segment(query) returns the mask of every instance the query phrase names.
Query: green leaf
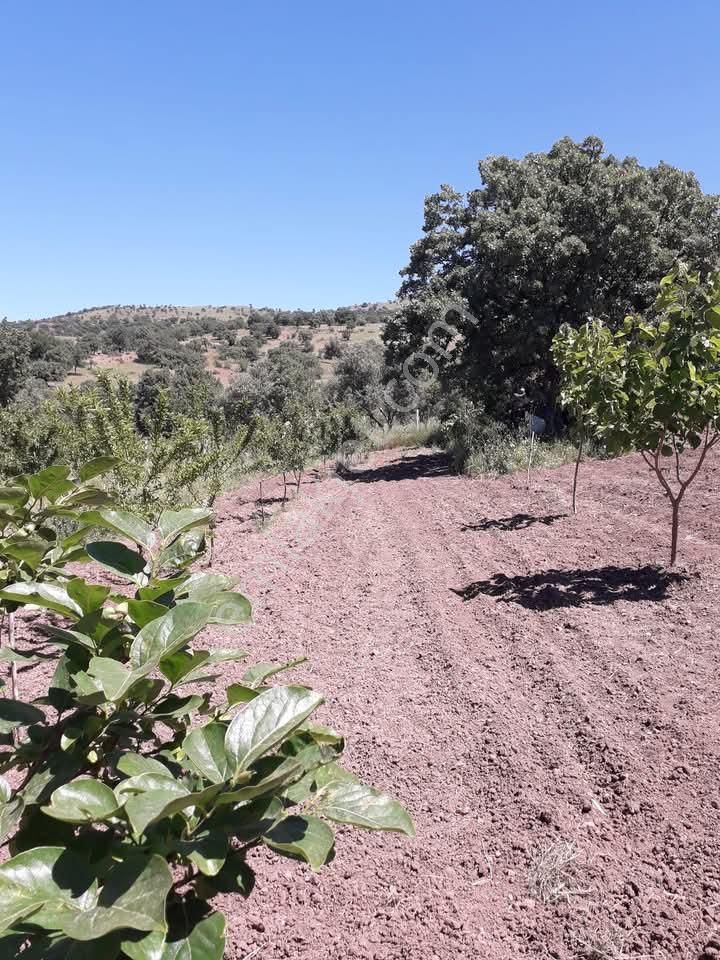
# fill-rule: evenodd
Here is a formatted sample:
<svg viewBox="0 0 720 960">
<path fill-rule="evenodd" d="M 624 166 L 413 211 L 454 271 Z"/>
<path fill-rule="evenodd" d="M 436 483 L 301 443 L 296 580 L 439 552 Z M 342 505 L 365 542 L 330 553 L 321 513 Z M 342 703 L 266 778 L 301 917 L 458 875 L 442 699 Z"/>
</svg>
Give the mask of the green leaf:
<svg viewBox="0 0 720 960">
<path fill-rule="evenodd" d="M 246 703 L 254 699 L 259 695 L 259 691 L 250 687 L 240 684 L 230 684 L 226 690 L 226 694 L 229 706 L 239 703 Z"/>
<path fill-rule="evenodd" d="M 344 782 L 334 782 L 322 790 L 317 797 L 316 811 L 327 819 L 367 829 L 400 832 L 412 837 L 415 835 L 415 829 L 411 819 L 404 807 L 392 798 L 373 788 L 360 783 Z"/>
<path fill-rule="evenodd" d="M 20 921 L 30 917 L 41 908 L 48 906 L 69 906 L 75 898 L 80 898 L 91 885 L 91 877 L 81 861 L 62 847 L 37 847 L 19 854 L 0 865 L 0 933 L 8 930 Z"/>
<path fill-rule="evenodd" d="M 162 616 L 150 622 L 138 633 L 131 646 L 130 659 L 133 666 L 141 666 L 150 661 L 158 663 L 164 657 L 173 653 L 200 632 L 207 625 L 209 612 L 206 605 L 192 602 L 188 602 L 177 606 Z"/>
<path fill-rule="evenodd" d="M 79 477 L 81 481 L 86 482 L 108 472 L 114 468 L 119 462 L 117 458 L 110 456 L 99 456 L 82 465 L 79 470 Z"/>
<path fill-rule="evenodd" d="M 118 812 L 118 805 L 112 789 L 103 783 L 90 777 L 81 777 L 56 789 L 51 795 L 50 804 L 41 808 L 45 814 L 59 820 L 72 823 L 82 823 L 106 820 Z"/>
<path fill-rule="evenodd" d="M 143 676 L 140 671 L 133 672 L 128 670 L 123 664 L 110 658 L 100 657 L 93 657 L 88 666 L 86 675 L 93 680 L 97 686 L 103 691 L 108 700 L 116 702 L 123 699 L 134 683 Z M 80 681 L 80 675 L 76 675 L 76 683 L 82 693 L 91 693 L 93 688 L 86 690 Z"/>
<path fill-rule="evenodd" d="M 198 602 L 205 602 L 220 593 L 229 591 L 236 584 L 236 578 L 216 573 L 194 573 L 186 579 L 181 589 L 177 591 L 179 596 L 185 596 L 189 599 Z"/>
<path fill-rule="evenodd" d="M 45 469 L 42 471 L 27 478 L 27 484 L 32 496 L 37 499 L 46 495 L 54 489 L 67 482 L 67 478 L 69 474 L 69 468 L 61 465 L 55 465 Z"/>
<path fill-rule="evenodd" d="M 45 720 L 45 713 L 33 706 L 14 699 L 0 698 L 0 734 L 8 734 L 17 727 L 38 723 Z"/>
<path fill-rule="evenodd" d="M 118 771 L 131 778 L 147 773 L 164 776 L 174 780 L 174 774 L 163 764 L 154 758 L 131 752 L 122 755 L 117 764 Z"/>
<path fill-rule="evenodd" d="M 168 608 L 162 604 L 151 601 L 137 600 L 130 599 L 127 604 L 129 616 L 134 623 L 141 628 L 161 616 L 167 613 Z"/>
<path fill-rule="evenodd" d="M 94 652 L 96 648 L 93 639 L 89 636 L 83 633 L 76 631 L 59 628 L 52 625 L 47 624 L 42 626 L 43 632 L 55 639 L 66 644 L 77 644 L 86 649 Z"/>
<path fill-rule="evenodd" d="M 0 504 L 6 504 L 12 506 L 23 506 L 26 502 L 28 498 L 28 491 L 22 486 L 0 486 Z"/>
<path fill-rule="evenodd" d="M 144 600 L 152 601 L 164 596 L 167 594 L 171 594 L 175 591 L 182 592 L 181 589 L 187 579 L 187 575 L 177 577 L 154 580 L 146 586 L 139 588 L 137 595 L 139 599 Z"/>
<path fill-rule="evenodd" d="M 276 793 L 281 789 L 300 779 L 307 771 L 300 757 L 291 757 L 283 758 L 280 754 L 260 759 L 249 772 L 253 773 L 253 782 L 247 785 L 220 795 L 217 802 L 219 806 L 231 803 L 245 803 L 267 795 Z"/>
<path fill-rule="evenodd" d="M 214 876 L 220 871 L 226 859 L 229 848 L 229 842 L 227 836 L 223 830 L 215 829 L 209 829 L 194 835 L 191 839 L 186 841 L 182 840 L 177 844 L 178 853 L 188 859 L 206 876 Z"/>
<path fill-rule="evenodd" d="M 252 608 L 248 599 L 239 593 L 231 592 L 225 592 L 214 595 L 206 601 L 210 611 L 208 622 L 218 624 L 231 625 L 250 622 L 252 614 Z"/>
<path fill-rule="evenodd" d="M 116 786 L 115 793 L 118 803 L 123 804 L 136 834 L 140 836 L 151 823 L 193 806 L 203 806 L 211 802 L 220 790 L 222 785 L 214 785 L 203 790 L 191 793 L 185 785 L 164 775 L 146 773 L 125 780 Z"/>
<path fill-rule="evenodd" d="M 141 940 L 122 942 L 123 953 L 131 960 L 223 960 L 225 952 L 225 919 L 222 914 L 215 912 L 197 921 L 189 931 L 183 931 L 180 935 L 164 936 L 158 933 L 153 933 Z"/>
<path fill-rule="evenodd" d="M 181 651 L 164 658 L 160 662 L 160 669 L 173 686 L 197 668 L 199 668 L 209 660 L 210 655 L 208 651 L 196 651 L 192 653 Z"/>
<path fill-rule="evenodd" d="M 146 562 L 139 553 L 116 541 L 98 541 L 87 544 L 85 549 L 89 556 L 104 566 L 115 571 L 137 583 L 146 569 Z"/>
<path fill-rule="evenodd" d="M 166 510 L 161 514 L 158 525 L 164 547 L 166 547 L 181 534 L 193 528 L 207 526 L 213 513 L 205 508 L 187 508 L 179 511 Z"/>
<path fill-rule="evenodd" d="M 72 579 L 67 582 L 66 587 L 68 594 L 80 607 L 84 615 L 91 613 L 102 607 L 106 599 L 110 592 L 110 588 L 100 585 L 92 585 L 87 583 L 83 578 L 78 577 Z"/>
<path fill-rule="evenodd" d="M 38 657 L 25 654 L 13 648 L 7 647 L 2 647 L 0 650 L 0 661 L 9 662 L 20 663 L 28 665 L 38 662 Z"/>
<path fill-rule="evenodd" d="M 14 537 L 6 540 L 2 548 L 2 553 L 25 564 L 35 571 L 41 563 L 43 559 L 53 545 L 42 539 L 30 536 L 31 537 Z"/>
<path fill-rule="evenodd" d="M 224 747 L 226 728 L 220 723 L 210 723 L 203 727 L 198 728 L 190 732 L 183 742 L 183 750 L 194 766 L 205 778 L 216 784 L 222 783 L 228 779 L 231 773 L 229 761 Z"/>
<path fill-rule="evenodd" d="M 19 582 L 6 586 L 0 593 L 0 599 L 7 600 L 20 604 L 30 604 L 52 610 L 74 619 L 82 615 L 82 611 L 80 607 L 68 594 L 64 586 L 54 583 Z"/>
<path fill-rule="evenodd" d="M 233 764 L 235 773 L 246 769 L 260 757 L 276 747 L 323 702 L 323 697 L 308 688 L 288 686 L 273 688 L 262 693 L 248 704 L 232 721 L 227 731 L 225 742 L 226 751 Z"/>
<path fill-rule="evenodd" d="M 204 704 L 205 700 L 205 696 L 197 694 L 185 696 L 179 696 L 174 694 L 170 694 L 154 704 L 146 716 L 154 718 L 173 717 L 188 717 Z"/>
<path fill-rule="evenodd" d="M 263 841 L 266 845 L 283 854 L 306 861 L 315 870 L 319 870 L 330 858 L 334 845 L 334 834 L 328 825 L 316 817 L 310 816 L 289 816 L 279 822 L 263 836 Z"/>
<path fill-rule="evenodd" d="M 25 811 L 25 803 L 21 796 L 16 798 L 0 803 L 0 843 L 4 843 L 8 836 L 14 832 Z"/>
<path fill-rule="evenodd" d="M 255 874 L 246 862 L 244 854 L 231 850 L 228 855 L 220 871 L 209 881 L 202 880 L 203 885 L 208 885 L 212 897 L 217 893 L 227 893 L 238 894 L 246 898 L 250 896 L 255 884 Z"/>
<path fill-rule="evenodd" d="M 167 896 L 173 883 L 169 867 L 162 857 L 156 854 L 146 858 L 134 858 L 114 866 L 110 871 L 94 908 L 70 913 L 63 917 L 62 929 L 65 934 L 80 941 L 96 940 L 115 930 L 125 929 L 164 932 L 168 929 L 165 917 Z"/>
<path fill-rule="evenodd" d="M 81 519 L 85 526 L 97 526 L 112 530 L 147 550 L 151 550 L 155 541 L 152 528 L 141 518 L 123 510 L 102 509 L 95 511 L 89 511 L 81 515 Z"/>
<path fill-rule="evenodd" d="M 181 681 L 183 684 L 209 680 L 218 675 L 216 668 L 222 663 L 240 661 L 246 659 L 248 655 L 245 650 L 216 650 L 207 656 L 204 661 L 183 675 Z M 199 651 L 196 653 L 203 653 L 203 651 Z"/>
<path fill-rule="evenodd" d="M 259 663 L 250 668 L 243 674 L 242 681 L 246 684 L 254 688 L 261 686 L 269 678 L 303 663 L 308 659 L 304 656 L 286 662 L 281 664 L 263 663 Z"/>
</svg>

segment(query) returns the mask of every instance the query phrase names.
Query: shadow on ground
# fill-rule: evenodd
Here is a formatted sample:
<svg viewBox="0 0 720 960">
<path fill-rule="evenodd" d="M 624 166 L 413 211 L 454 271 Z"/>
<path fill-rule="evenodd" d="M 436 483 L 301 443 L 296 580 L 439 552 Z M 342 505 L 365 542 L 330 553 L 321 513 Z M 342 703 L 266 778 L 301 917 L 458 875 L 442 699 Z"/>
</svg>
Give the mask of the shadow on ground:
<svg viewBox="0 0 720 960">
<path fill-rule="evenodd" d="M 379 467 L 363 470 L 354 470 L 346 468 L 338 469 L 338 474 L 342 479 L 357 482 L 369 483 L 383 481 L 396 481 L 447 476 L 452 474 L 450 460 L 445 453 L 430 453 L 403 457 L 402 459 Z"/>
<path fill-rule="evenodd" d="M 519 513 L 509 517 L 497 518 L 485 518 L 475 523 L 462 526 L 461 531 L 488 531 L 492 530 L 507 531 L 512 531 L 525 529 L 537 524 L 549 526 L 561 519 L 566 518 L 567 514 L 546 515 L 541 517 L 533 516 L 523 513 Z"/>
<path fill-rule="evenodd" d="M 486 580 L 476 581 L 461 589 L 450 588 L 466 602 L 483 594 L 495 598 L 501 602 L 514 602 L 531 609 L 548 610 L 563 607 L 610 604 L 619 600 L 632 601 L 659 601 L 666 597 L 671 586 L 684 582 L 689 578 L 685 575 L 649 565 L 640 568 L 609 566 L 592 569 L 566 570 L 550 570 L 535 574 L 510 577 L 500 573 Z"/>
</svg>

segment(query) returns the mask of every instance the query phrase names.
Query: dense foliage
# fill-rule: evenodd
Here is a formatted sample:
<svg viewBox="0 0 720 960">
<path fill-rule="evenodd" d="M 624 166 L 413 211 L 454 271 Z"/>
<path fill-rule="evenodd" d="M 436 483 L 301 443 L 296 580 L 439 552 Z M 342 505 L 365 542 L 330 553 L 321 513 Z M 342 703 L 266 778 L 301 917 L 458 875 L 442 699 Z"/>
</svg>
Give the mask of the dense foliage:
<svg viewBox="0 0 720 960">
<path fill-rule="evenodd" d="M 0 827 L 10 855 L 0 866 L 0 954 L 52 960 L 59 957 L 140 960 L 223 960 L 226 921 L 210 904 L 219 892 L 248 896 L 255 882 L 250 852 L 259 844 L 318 869 L 332 857 L 334 841 L 332 822 L 414 835 L 412 821 L 399 803 L 363 783 L 338 764 L 343 738 L 312 719 L 323 697 L 302 685 L 268 686 L 269 679 L 298 663 L 250 666 L 236 684 L 217 683 L 225 663 L 246 659 L 247 653 L 234 649 L 204 649 L 198 638 L 207 625 L 241 625 L 250 619 L 250 602 L 234 590 L 234 579 L 211 572 L 191 573 L 210 516 L 206 509 L 164 510 L 156 526 L 123 509 L 85 507 L 105 495 L 87 485 L 112 465 L 110 460 L 85 466 L 77 479 L 61 466 L 19 480 L 0 490 L 0 570 L 4 571 L 0 602 L 13 607 L 44 608 L 43 642 L 58 649 L 57 663 L 44 695 L 29 703 L 15 697 L 0 700 Z M 106 567 L 129 586 L 122 592 L 56 567 L 50 553 L 67 548 Z M 76 527 L 70 543 L 40 530 L 61 520 Z M 104 530 L 110 538 L 81 544 L 91 528 Z"/>
<path fill-rule="evenodd" d="M 658 282 L 681 256 L 695 269 L 707 270 L 716 267 L 720 253 L 720 200 L 703 194 L 694 176 L 663 163 L 647 169 L 632 158 L 621 159 L 604 154 L 602 141 L 592 137 L 579 144 L 563 138 L 546 153 L 531 154 L 518 161 L 505 156 L 489 157 L 479 164 L 482 185 L 464 195 L 447 186 L 426 199 L 423 237 L 413 246 L 400 295 L 409 302 L 387 326 L 385 337 L 394 364 L 425 348 L 431 323 L 444 318 L 450 303 L 468 312 L 454 312 L 451 321 L 456 330 L 438 336 L 438 348 L 433 355 L 447 383 L 460 387 L 468 398 L 481 400 L 490 414 L 502 420 L 513 416 L 512 394 L 524 388 L 535 410 L 553 424 L 559 382 L 549 347 L 562 323 L 577 325 L 590 315 L 614 325 L 629 312 L 642 312 L 652 305 Z"/>
</svg>

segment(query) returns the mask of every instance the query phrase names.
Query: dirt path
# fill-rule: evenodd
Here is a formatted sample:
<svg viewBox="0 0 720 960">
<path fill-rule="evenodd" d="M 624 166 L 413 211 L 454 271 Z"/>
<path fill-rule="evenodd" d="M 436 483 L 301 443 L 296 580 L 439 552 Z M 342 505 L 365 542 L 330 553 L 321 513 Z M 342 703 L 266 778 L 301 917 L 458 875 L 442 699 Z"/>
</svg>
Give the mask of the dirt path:
<svg viewBox="0 0 720 960">
<path fill-rule="evenodd" d="M 222 502 L 216 567 L 236 574 L 255 605 L 255 625 L 237 634 L 254 658 L 278 660 L 305 653 L 311 660 L 292 675 L 327 693 L 324 718 L 348 736 L 347 761 L 363 778 L 394 793 L 409 806 L 419 831 L 416 841 L 341 831 L 335 862 L 317 876 L 302 866 L 264 856 L 252 900 L 232 905 L 228 958 L 309 960 L 557 957 L 614 960 L 621 957 L 694 958 L 720 956 L 712 945 L 720 919 L 720 767 L 718 687 L 720 604 L 719 462 L 714 462 L 689 503 L 681 545 L 687 579 L 664 578 L 646 566 L 666 557 L 668 528 L 665 506 L 638 459 L 592 464 L 582 475 L 582 514 L 567 516 L 570 468 L 536 474 L 530 494 L 519 476 L 486 483 L 448 475 L 441 458 L 424 450 L 380 455 L 350 477 L 308 481 L 298 501 L 276 516 L 268 531 L 257 532 L 247 489 Z M 574 857 L 568 870 L 558 869 L 551 860 Z"/>
</svg>

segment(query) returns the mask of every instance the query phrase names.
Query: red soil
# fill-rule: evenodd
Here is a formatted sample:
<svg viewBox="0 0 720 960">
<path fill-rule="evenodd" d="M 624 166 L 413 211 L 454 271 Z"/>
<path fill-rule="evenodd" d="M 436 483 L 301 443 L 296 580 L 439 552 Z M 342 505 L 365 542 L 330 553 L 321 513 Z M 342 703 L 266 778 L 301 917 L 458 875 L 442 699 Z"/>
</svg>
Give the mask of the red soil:
<svg viewBox="0 0 720 960">
<path fill-rule="evenodd" d="M 254 486 L 229 495 L 221 502 L 215 568 L 236 575 L 254 604 L 254 625 L 212 635 L 210 642 L 247 647 L 253 660 L 283 660 L 305 653 L 310 661 L 286 676 L 326 693 L 320 718 L 348 736 L 347 763 L 358 775 L 403 800 L 416 820 L 417 839 L 339 829 L 336 859 L 320 873 L 265 852 L 253 853 L 258 885 L 249 901 L 225 899 L 229 922 L 227 960 L 465 960 L 527 957 L 595 960 L 720 957 L 720 765 L 718 688 L 720 601 L 720 456 L 712 461 L 688 496 L 680 542 L 680 577 L 652 567 L 668 557 L 669 519 L 666 502 L 639 457 L 587 465 L 581 476 L 579 516 L 567 515 L 572 467 L 535 473 L 529 493 L 521 475 L 488 482 L 450 476 L 441 457 L 422 450 L 377 455 L 345 479 L 309 477 L 286 510 L 273 503 L 274 519 L 264 533 L 257 529 Z M 569 871 L 540 870 L 541 885 L 555 887 L 555 898 L 546 903 L 533 879 L 540 850 L 576 854 Z M 224 681 L 238 680 L 243 665 L 228 665 Z M 278 497 L 278 486 L 267 483 L 264 495 Z"/>
<path fill-rule="evenodd" d="M 327 693 L 323 718 L 348 736 L 347 761 L 359 775 L 403 799 L 417 821 L 417 840 L 341 830 L 334 862 L 317 876 L 304 867 L 260 854 L 256 892 L 247 903 L 226 903 L 230 919 L 227 957 L 306 960 L 558 957 L 563 958 L 708 958 L 720 955 L 713 945 L 720 921 L 720 860 L 718 667 L 720 458 L 715 458 L 688 497 L 680 543 L 685 579 L 677 581 L 648 567 L 667 557 L 669 532 L 667 506 L 639 457 L 586 466 L 581 477 L 581 514 L 567 516 L 571 468 L 536 473 L 529 494 L 520 476 L 485 482 L 450 476 L 438 456 L 413 451 L 379 455 L 353 479 L 308 479 L 299 497 L 262 533 L 255 530 L 249 489 L 222 503 L 217 553 L 219 569 L 237 574 L 255 606 L 255 625 L 236 634 L 257 659 L 284 659 L 304 652 L 311 660 L 291 676 Z M 542 876 L 565 887 L 547 904 L 530 880 L 538 850 L 573 843 L 577 858 L 568 874 Z"/>
</svg>

